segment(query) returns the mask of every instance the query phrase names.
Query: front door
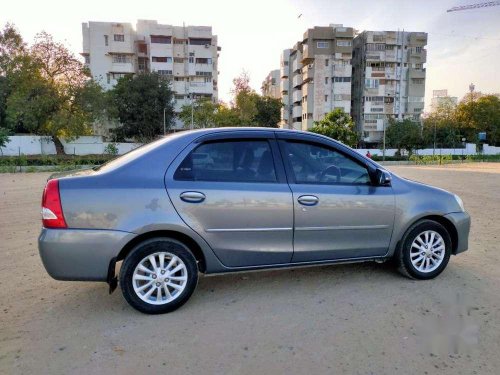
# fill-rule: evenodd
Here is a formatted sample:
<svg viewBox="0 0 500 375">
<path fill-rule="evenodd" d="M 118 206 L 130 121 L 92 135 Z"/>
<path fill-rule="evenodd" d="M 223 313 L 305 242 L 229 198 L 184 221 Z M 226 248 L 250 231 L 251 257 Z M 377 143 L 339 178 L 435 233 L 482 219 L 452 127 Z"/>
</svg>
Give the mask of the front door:
<svg viewBox="0 0 500 375">
<path fill-rule="evenodd" d="M 204 238 L 224 265 L 234 267 L 286 263 L 290 261 L 293 253 L 293 208 L 292 195 L 286 179 L 278 148 L 272 132 L 268 132 L 269 137 L 246 139 L 213 139 L 193 145 L 179 156 L 169 169 L 166 176 L 167 191 L 177 211 L 186 224 Z"/>
<path fill-rule="evenodd" d="M 299 262 L 319 260 L 331 260 L 384 255 L 388 249 L 393 228 L 395 204 L 391 186 L 375 186 L 371 183 L 366 166 L 358 160 L 332 145 L 288 139 L 279 142 L 283 153 L 293 195 L 295 222 L 293 262 Z"/>
</svg>

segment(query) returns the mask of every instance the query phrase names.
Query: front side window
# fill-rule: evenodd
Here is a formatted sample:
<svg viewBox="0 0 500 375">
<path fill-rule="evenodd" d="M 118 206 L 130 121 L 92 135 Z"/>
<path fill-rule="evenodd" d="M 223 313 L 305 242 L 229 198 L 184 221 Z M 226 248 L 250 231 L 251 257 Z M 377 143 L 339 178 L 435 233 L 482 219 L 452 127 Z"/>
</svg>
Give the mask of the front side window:
<svg viewBox="0 0 500 375">
<path fill-rule="evenodd" d="M 289 141 L 285 143 L 286 150 L 286 154 L 294 175 L 295 183 L 300 184 L 340 184 L 344 185 L 349 184 L 370 184 L 370 179 L 366 167 L 347 156 L 331 148 L 325 146 L 309 143 Z"/>
<path fill-rule="evenodd" d="M 174 179 L 184 181 L 241 182 L 255 182 L 268 183 L 277 182 L 277 180 L 271 148 L 268 142 L 264 140 L 247 140 L 243 141 L 225 141 L 205 143 L 193 150 L 183 161 L 174 174 Z"/>
</svg>

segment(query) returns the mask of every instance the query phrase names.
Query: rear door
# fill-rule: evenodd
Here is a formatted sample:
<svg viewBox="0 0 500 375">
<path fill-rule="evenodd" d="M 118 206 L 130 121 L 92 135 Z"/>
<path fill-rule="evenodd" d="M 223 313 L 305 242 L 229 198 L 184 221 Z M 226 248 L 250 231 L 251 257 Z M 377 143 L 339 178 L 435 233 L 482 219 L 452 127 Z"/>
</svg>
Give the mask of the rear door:
<svg viewBox="0 0 500 375">
<path fill-rule="evenodd" d="M 280 142 L 294 201 L 295 228 L 294 237 L 294 253 L 292 261 L 297 262 L 378 256 L 384 255 L 388 250 L 393 228 L 395 204 L 393 192 L 391 186 L 375 186 L 371 183 L 367 168 L 361 161 L 334 144 L 322 143 L 318 137 L 306 139 L 282 136 Z"/>
<path fill-rule="evenodd" d="M 191 145 L 180 154 L 169 168 L 165 178 L 168 193 L 177 211 L 186 224 L 198 233 L 207 241 L 223 264 L 230 267 L 236 267 L 283 263 L 290 262 L 293 252 L 293 206 L 291 190 L 287 183 L 283 165 L 274 136 L 274 132 L 240 131 L 235 135 L 225 134 L 205 136 Z"/>
</svg>

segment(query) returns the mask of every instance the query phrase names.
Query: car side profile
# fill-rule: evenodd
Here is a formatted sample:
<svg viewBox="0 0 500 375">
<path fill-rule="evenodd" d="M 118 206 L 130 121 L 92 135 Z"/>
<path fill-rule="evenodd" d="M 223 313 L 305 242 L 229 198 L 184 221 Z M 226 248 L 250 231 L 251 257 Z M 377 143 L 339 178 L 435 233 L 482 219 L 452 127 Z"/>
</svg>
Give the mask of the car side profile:
<svg viewBox="0 0 500 375">
<path fill-rule="evenodd" d="M 339 142 L 308 132 L 263 128 L 217 128 L 176 133 L 132 151 L 96 169 L 78 172 L 47 181 L 42 200 L 43 227 L 39 239 L 40 255 L 47 272 L 58 280 L 107 281 L 112 291 L 118 283 L 127 302 L 141 312 L 155 314 L 173 311 L 187 301 L 196 287 L 199 273 L 210 274 L 320 264 L 395 260 L 398 270 L 408 277 L 422 280 L 434 278 L 444 270 L 451 256 L 467 250 L 470 220 L 459 197 L 447 191 L 402 178 Z M 122 262 L 117 275 L 117 262 Z"/>
</svg>

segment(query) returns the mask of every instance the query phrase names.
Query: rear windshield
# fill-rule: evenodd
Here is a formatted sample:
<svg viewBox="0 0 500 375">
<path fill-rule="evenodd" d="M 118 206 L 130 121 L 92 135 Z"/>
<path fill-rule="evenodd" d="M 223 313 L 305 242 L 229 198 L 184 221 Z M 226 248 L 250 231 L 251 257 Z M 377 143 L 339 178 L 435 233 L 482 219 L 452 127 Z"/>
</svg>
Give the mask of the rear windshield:
<svg viewBox="0 0 500 375">
<path fill-rule="evenodd" d="M 147 152 L 154 149 L 171 140 L 175 137 L 181 133 L 177 133 L 173 134 L 170 134 L 152 142 L 143 145 L 126 153 L 121 156 L 111 160 L 99 166 L 93 168 L 94 171 L 107 172 L 118 168 L 138 158 Z"/>
</svg>

